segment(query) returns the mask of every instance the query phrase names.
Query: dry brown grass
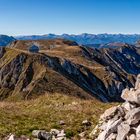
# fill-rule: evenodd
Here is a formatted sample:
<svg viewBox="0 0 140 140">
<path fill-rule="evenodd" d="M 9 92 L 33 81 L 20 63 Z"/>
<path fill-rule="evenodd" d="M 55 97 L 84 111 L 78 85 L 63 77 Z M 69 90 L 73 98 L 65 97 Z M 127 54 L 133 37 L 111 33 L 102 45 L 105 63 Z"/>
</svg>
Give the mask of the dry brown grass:
<svg viewBox="0 0 140 140">
<path fill-rule="evenodd" d="M 87 129 L 86 131 L 89 132 L 96 124 L 100 115 L 104 112 L 104 110 L 110 107 L 115 104 L 105 104 L 95 100 L 85 100 L 79 99 L 75 97 L 67 96 L 59 94 L 54 94 L 50 95 L 46 94 L 47 95 L 42 96 L 37 99 L 27 101 L 15 102 L 16 103 L 10 102 L 0 102 L 0 138 L 4 137 L 10 133 L 14 133 L 17 135 L 30 135 L 33 129 L 44 129 L 48 131 L 52 128 L 63 129 L 66 131 L 67 136 L 75 136 L 79 133 L 85 130 L 85 126 L 82 126 L 82 121 L 86 119 L 92 122 L 93 126 L 92 127 Z M 58 124 L 60 120 L 64 120 L 66 124 L 66 125 L 62 126 Z"/>
</svg>

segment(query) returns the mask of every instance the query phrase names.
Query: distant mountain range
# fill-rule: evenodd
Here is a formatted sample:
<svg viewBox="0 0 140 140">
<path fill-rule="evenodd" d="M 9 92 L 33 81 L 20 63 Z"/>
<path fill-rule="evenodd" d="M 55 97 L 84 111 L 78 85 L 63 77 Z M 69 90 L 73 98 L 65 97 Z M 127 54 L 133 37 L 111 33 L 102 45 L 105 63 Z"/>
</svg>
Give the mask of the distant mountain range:
<svg viewBox="0 0 140 140">
<path fill-rule="evenodd" d="M 46 40 L 55 39 L 59 38 L 73 41 L 77 42 L 79 45 L 83 45 L 96 48 L 109 48 L 109 47 L 113 48 L 117 46 L 123 46 L 125 43 L 134 45 L 135 44 L 140 41 L 140 35 L 138 34 L 127 35 L 121 34 L 97 34 L 99 35 L 92 34 L 88 34 L 84 33 L 86 34 L 76 35 L 63 34 L 61 35 L 50 34 L 44 35 L 40 35 L 22 36 L 17 36 L 13 37 L 5 35 L 0 35 L 0 46 L 5 46 L 12 42 L 16 40 Z"/>
<path fill-rule="evenodd" d="M 71 35 L 67 34 L 57 35 L 53 34 L 39 35 L 23 36 L 16 36 L 15 38 L 18 40 L 44 40 L 60 38 L 69 40 L 76 41 L 78 44 L 83 45 L 92 45 L 92 46 L 94 45 L 95 47 L 99 45 L 100 44 L 105 44 L 117 42 L 122 43 L 135 44 L 139 39 L 140 41 L 140 35 L 138 34 L 127 35 L 123 34 L 100 34 L 94 35 L 96 34 L 91 34 L 83 33 L 85 34 L 75 35 Z"/>
</svg>

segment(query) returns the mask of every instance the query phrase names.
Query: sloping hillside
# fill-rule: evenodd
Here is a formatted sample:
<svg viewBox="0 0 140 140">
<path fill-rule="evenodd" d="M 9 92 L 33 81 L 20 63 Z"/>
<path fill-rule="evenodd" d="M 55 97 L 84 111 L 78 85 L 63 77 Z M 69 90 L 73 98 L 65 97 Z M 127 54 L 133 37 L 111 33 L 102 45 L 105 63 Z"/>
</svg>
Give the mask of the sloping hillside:
<svg viewBox="0 0 140 140">
<path fill-rule="evenodd" d="M 84 98 L 92 99 L 95 97 L 100 100 L 105 102 L 114 101 L 121 101 L 120 95 L 122 91 L 125 87 L 132 87 L 134 84 L 136 76 L 140 71 L 140 56 L 138 48 L 133 47 L 135 46 L 126 45 L 113 49 L 92 49 L 79 46 L 74 42 L 63 40 L 59 40 L 43 41 L 16 41 L 9 46 L 5 50 L 4 48 L 0 50 L 0 96 L 1 100 L 6 99 L 14 100 L 27 99 L 34 98 L 45 93 L 46 92 L 51 94 L 55 92 L 79 97 Z M 28 48 L 35 44 L 40 48 L 40 53 L 29 53 Z"/>
<path fill-rule="evenodd" d="M 27 99 L 32 98 L 45 93 L 46 91 L 51 94 L 55 92 L 82 97 L 85 98 L 91 98 L 93 97 L 89 95 L 70 80 L 65 77 L 61 73 L 57 72 L 57 68 L 63 71 L 63 69 L 60 63 L 58 58 L 55 58 L 49 57 L 43 54 L 27 54 L 16 50 L 10 49 L 6 49 L 5 52 L 4 56 L 1 58 L 0 62 L 0 96 L 1 100 L 6 99 L 4 98 L 17 99 Z"/>
</svg>

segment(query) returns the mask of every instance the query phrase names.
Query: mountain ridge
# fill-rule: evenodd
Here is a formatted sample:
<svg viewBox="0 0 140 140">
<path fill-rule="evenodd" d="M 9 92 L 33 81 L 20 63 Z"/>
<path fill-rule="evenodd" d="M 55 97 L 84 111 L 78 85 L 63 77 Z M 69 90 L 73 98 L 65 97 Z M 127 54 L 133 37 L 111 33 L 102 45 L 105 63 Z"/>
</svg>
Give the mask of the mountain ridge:
<svg viewBox="0 0 140 140">
<path fill-rule="evenodd" d="M 5 48 L 1 48 L 0 54 L 1 58 L 0 59 L 0 96 L 1 100 L 8 98 L 15 98 L 22 99 L 36 97 L 46 92 L 50 92 L 51 93 L 55 92 L 63 94 L 68 94 L 71 96 L 76 96 L 82 98 L 96 98 L 104 102 L 122 101 L 120 95 L 123 89 L 127 87 L 133 87 L 137 74 L 140 73 L 140 53 L 139 48 L 134 47 L 136 46 L 126 44 L 123 46 L 115 48 L 103 48 L 99 49 L 93 48 L 89 48 L 75 44 L 76 43 L 69 45 L 69 42 L 60 39 L 59 46 L 56 42 L 59 40 L 48 41 L 49 40 L 39 40 L 37 41 L 15 41 L 10 45 Z M 40 49 L 39 53 L 31 53 L 27 50 L 33 45 L 33 43 L 37 44 Z M 44 44 L 44 46 L 41 45 Z"/>
</svg>

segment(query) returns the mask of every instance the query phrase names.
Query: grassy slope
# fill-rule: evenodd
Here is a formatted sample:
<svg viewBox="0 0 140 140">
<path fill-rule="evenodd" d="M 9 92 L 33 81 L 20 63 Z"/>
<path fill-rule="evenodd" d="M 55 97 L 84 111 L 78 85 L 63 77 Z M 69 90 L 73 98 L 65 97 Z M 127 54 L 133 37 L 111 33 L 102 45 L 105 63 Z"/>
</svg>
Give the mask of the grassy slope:
<svg viewBox="0 0 140 140">
<path fill-rule="evenodd" d="M 94 99 L 92 100 L 82 100 L 74 97 L 70 97 L 65 95 L 56 94 L 54 95 L 45 95 L 33 100 L 16 102 L 10 102 L 6 101 L 0 102 L 0 139 L 10 133 L 14 133 L 17 135 L 31 135 L 32 130 L 37 129 L 44 129 L 48 131 L 52 128 L 63 129 L 65 129 L 67 135 L 75 135 L 83 131 L 84 127 L 81 125 L 83 120 L 87 119 L 93 122 L 93 127 L 86 131 L 90 131 L 96 124 L 100 115 L 108 108 L 115 104 L 104 104 Z M 82 57 L 79 48 L 75 48 L 74 50 L 70 47 L 65 49 L 65 51 L 69 52 L 69 54 L 62 51 L 62 54 L 57 52 L 57 55 L 60 56 L 64 53 L 65 54 L 63 57 L 68 59 L 69 58 L 72 62 L 76 63 L 80 63 L 89 67 L 93 69 L 92 65 L 93 65 L 92 61 L 91 63 L 87 60 Z M 5 63 L 9 63 L 13 58 L 21 52 L 17 51 L 18 50 L 7 49 L 7 53 L 1 60 L 0 67 L 2 67 Z M 64 120 L 67 124 L 63 126 L 58 125 L 60 120 Z M 48 52 L 49 55 L 55 56 L 56 50 L 53 51 L 55 52 Z M 69 83 L 65 79 L 60 81 L 64 82 Z M 80 57 L 76 57 L 78 52 Z M 49 77 L 53 78 L 53 75 Z M 54 76 L 56 80 L 56 76 L 54 75 Z M 81 62 L 85 62 L 84 64 Z M 52 83 L 52 79 L 51 82 L 49 83 Z M 74 91 L 71 92 L 74 93 Z M 59 51 L 60 53 L 60 48 Z"/>
<path fill-rule="evenodd" d="M 14 103 L 10 102 L 0 102 L 0 138 L 10 133 L 14 133 L 18 135 L 31 135 L 32 130 L 39 129 L 44 129 L 48 131 L 52 128 L 63 129 L 67 130 L 66 131 L 68 137 L 68 135 L 70 136 L 78 134 L 80 132 L 85 129 L 82 125 L 81 126 L 83 120 L 87 119 L 93 122 L 93 126 L 97 123 L 99 117 L 104 111 L 106 109 L 110 107 L 115 104 L 105 104 L 100 102 L 96 100 L 84 100 L 73 97 L 58 94 L 48 95 L 49 94 L 41 96 L 37 99 L 27 101 L 23 101 Z M 59 125 L 60 120 L 64 120 L 67 124 L 63 126 Z M 91 128 L 86 131 L 89 131 L 94 127 Z"/>
</svg>

